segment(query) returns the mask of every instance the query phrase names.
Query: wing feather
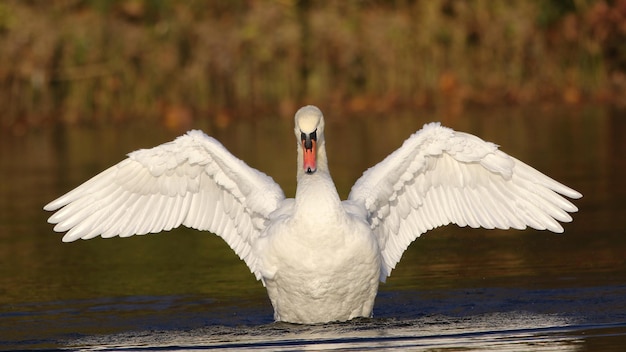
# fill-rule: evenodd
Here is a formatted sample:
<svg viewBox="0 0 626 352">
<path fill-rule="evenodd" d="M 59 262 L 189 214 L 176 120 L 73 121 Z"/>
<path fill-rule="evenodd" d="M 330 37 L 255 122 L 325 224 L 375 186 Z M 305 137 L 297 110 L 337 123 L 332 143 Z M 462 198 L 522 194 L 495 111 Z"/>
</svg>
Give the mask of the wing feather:
<svg viewBox="0 0 626 352">
<path fill-rule="evenodd" d="M 382 282 L 389 275 L 410 243 L 423 233 L 436 227 L 452 223 L 463 226 L 506 229 L 510 228 L 523 229 L 528 226 L 541 230 L 546 229 L 558 233 L 564 230 L 559 223 L 573 220 L 568 213 L 577 211 L 576 206 L 562 196 L 578 199 L 582 194 L 550 178 L 531 167 L 499 150 L 497 146 L 470 134 L 458 132 L 431 122 L 407 139 L 402 146 L 380 163 L 366 171 L 352 189 L 347 201 L 364 207 L 371 227 L 378 238 L 384 263 L 381 278 Z"/>
<path fill-rule="evenodd" d="M 181 225 L 212 232 L 222 237 L 259 278 L 260 274 L 251 250 L 252 244 L 260 235 L 271 212 L 277 209 L 284 198 L 282 190 L 270 177 L 250 167 L 227 151 L 218 141 L 198 131 L 191 131 L 173 141 L 151 149 L 139 150 L 129 154 L 128 158 L 102 172 L 44 207 L 48 211 L 56 211 L 49 219 L 57 232 L 67 232 L 63 238 L 66 242 L 97 237 L 128 237 L 133 235 L 168 231 Z"/>
</svg>

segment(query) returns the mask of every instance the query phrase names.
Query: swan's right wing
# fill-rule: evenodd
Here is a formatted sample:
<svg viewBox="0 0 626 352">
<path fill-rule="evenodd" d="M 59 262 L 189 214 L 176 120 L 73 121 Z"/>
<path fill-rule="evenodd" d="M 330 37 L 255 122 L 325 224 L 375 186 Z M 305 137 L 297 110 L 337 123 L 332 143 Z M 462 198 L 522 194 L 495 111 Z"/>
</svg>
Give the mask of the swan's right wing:
<svg viewBox="0 0 626 352">
<path fill-rule="evenodd" d="M 135 151 L 122 161 L 45 206 L 45 210 L 52 211 L 62 208 L 49 218 L 49 222 L 57 225 L 53 229 L 58 232 L 68 231 L 63 238 L 65 242 L 96 237 L 126 237 L 134 235 L 167 231 L 182 225 L 201 230 L 208 230 L 222 237 L 258 278 L 260 277 L 257 260 L 251 250 L 253 242 L 258 238 L 265 227 L 270 213 L 277 209 L 285 197 L 280 187 L 268 176 L 250 167 L 227 151 L 218 141 L 199 131 L 191 131 L 173 141 L 153 148 Z"/>
<path fill-rule="evenodd" d="M 431 123 L 413 135 L 397 150 L 380 163 L 366 171 L 353 187 L 348 200 L 353 208 L 361 207 L 364 216 L 377 236 L 383 259 L 382 281 L 388 276 L 410 243 L 423 233 L 436 227 L 452 223 L 464 226 L 507 229 L 511 228 L 522 229 L 528 226 L 538 229 L 547 229 L 554 232 L 562 232 L 563 228 L 557 221 L 566 222 L 573 220 L 568 213 L 578 211 L 574 205 L 559 194 L 574 198 L 582 197 L 580 193 L 550 178 L 531 167 L 499 150 L 495 144 L 486 142 L 475 136 L 460 132 Z"/>
</svg>

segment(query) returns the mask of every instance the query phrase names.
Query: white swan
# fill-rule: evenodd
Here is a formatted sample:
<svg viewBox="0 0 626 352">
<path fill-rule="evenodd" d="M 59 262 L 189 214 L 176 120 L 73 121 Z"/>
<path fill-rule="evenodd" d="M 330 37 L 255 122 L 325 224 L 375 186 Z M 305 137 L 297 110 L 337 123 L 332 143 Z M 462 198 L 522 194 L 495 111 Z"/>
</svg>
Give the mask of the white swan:
<svg viewBox="0 0 626 352">
<path fill-rule="evenodd" d="M 277 321 L 300 323 L 319 323 L 371 316 L 379 281 L 385 281 L 409 244 L 427 230 L 451 223 L 461 226 L 523 229 L 527 226 L 561 233 L 563 229 L 557 221 L 568 222 L 572 220 L 568 212 L 576 212 L 578 208 L 559 194 L 576 199 L 582 195 L 499 150 L 497 146 L 472 135 L 454 131 L 433 122 L 414 134 L 397 150 L 375 166 L 366 171 L 353 187 L 347 200 L 341 201 L 329 173 L 325 144 L 323 115 L 317 107 L 305 106 L 295 114 L 295 132 L 298 152 L 297 187 L 295 199 L 286 199 L 280 187 L 268 176 L 250 167 L 232 155 L 216 140 L 198 131 L 191 131 L 171 142 L 150 149 L 131 152 L 126 159 L 45 206 L 48 211 L 59 210 L 48 219 L 57 232 L 68 231 L 63 238 L 65 242 L 96 237 L 122 237 L 170 230 L 181 225 L 213 232 L 222 237 L 267 289 Z"/>
</svg>

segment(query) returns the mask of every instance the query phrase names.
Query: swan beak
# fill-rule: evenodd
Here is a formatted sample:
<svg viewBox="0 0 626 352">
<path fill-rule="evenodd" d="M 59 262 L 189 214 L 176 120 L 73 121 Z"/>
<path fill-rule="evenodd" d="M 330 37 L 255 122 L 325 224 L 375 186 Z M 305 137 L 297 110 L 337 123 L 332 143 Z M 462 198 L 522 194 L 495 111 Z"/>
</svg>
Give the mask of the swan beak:
<svg viewBox="0 0 626 352">
<path fill-rule="evenodd" d="M 314 135 L 312 139 L 309 134 L 308 138 L 302 138 L 303 156 L 303 167 L 304 171 L 308 174 L 313 174 L 316 170 L 316 140 Z"/>
</svg>

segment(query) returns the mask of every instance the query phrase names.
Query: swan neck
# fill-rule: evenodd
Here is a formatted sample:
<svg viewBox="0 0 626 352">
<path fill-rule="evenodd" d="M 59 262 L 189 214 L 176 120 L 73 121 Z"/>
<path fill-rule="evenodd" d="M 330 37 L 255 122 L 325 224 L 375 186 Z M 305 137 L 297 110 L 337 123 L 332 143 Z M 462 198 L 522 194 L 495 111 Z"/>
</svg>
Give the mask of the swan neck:
<svg viewBox="0 0 626 352">
<path fill-rule="evenodd" d="M 320 219 L 326 219 L 327 221 L 338 217 L 343 211 L 338 193 L 330 175 L 327 170 L 322 169 L 318 169 L 315 173 L 311 174 L 304 173 L 299 177 L 295 197 L 296 215 L 306 219 L 310 219 L 316 223 Z"/>
</svg>

